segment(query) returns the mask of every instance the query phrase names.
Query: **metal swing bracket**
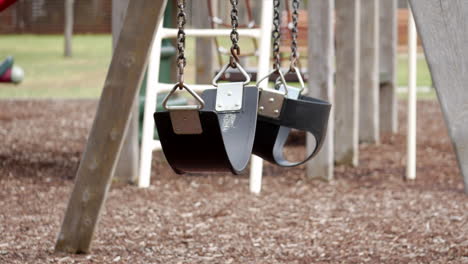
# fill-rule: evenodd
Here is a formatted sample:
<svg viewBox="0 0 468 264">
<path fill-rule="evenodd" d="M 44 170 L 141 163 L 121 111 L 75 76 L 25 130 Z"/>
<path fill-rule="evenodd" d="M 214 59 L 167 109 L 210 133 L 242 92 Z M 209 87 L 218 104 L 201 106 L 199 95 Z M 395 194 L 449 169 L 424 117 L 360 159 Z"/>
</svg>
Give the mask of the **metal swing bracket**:
<svg viewBox="0 0 468 264">
<path fill-rule="evenodd" d="M 260 94 L 259 105 L 258 112 L 259 110 L 259 115 L 263 116 L 277 119 L 280 117 L 283 105 L 285 99 L 285 95 L 284 91 L 277 90 L 271 89 L 262 89 Z"/>
<path fill-rule="evenodd" d="M 234 112 L 242 110 L 244 86 L 249 84 L 250 80 L 251 80 L 249 75 L 239 63 L 234 60 L 234 66 L 231 65 L 231 63 L 226 64 L 213 79 L 212 83 L 217 89 L 215 110 L 219 112 Z M 221 77 L 230 67 L 237 69 L 242 73 L 245 78 L 245 82 L 218 83 L 218 81 Z"/>
<path fill-rule="evenodd" d="M 240 82 L 235 82 L 231 83 L 219 83 L 217 89 L 216 100 L 216 104 L 215 109 L 219 112 L 224 112 L 239 111 L 242 109 L 243 99 L 244 87 L 244 83 Z"/>
<path fill-rule="evenodd" d="M 200 134 L 203 132 L 200 120 L 199 114 L 199 110 L 204 108 L 205 104 L 204 100 L 200 97 L 199 97 L 197 93 L 181 82 L 179 82 L 173 87 L 171 91 L 164 99 L 162 104 L 164 109 L 168 111 L 170 115 L 171 120 L 174 133 L 179 135 L 183 135 Z M 168 105 L 169 100 L 174 94 L 178 89 L 184 89 L 191 94 L 198 104 L 193 105 L 175 106 Z"/>
<path fill-rule="evenodd" d="M 292 99 L 293 99 L 297 100 L 301 94 L 301 93 L 303 89 L 290 86 L 287 87 L 288 91 L 288 95 L 287 98 Z"/>
<path fill-rule="evenodd" d="M 303 89 L 290 86 L 286 86 L 284 83 L 278 84 L 278 89 L 265 89 L 261 90 L 259 102 L 259 115 L 276 119 L 280 118 L 281 113 L 285 99 L 285 98 L 297 100 L 299 97 Z"/>
</svg>

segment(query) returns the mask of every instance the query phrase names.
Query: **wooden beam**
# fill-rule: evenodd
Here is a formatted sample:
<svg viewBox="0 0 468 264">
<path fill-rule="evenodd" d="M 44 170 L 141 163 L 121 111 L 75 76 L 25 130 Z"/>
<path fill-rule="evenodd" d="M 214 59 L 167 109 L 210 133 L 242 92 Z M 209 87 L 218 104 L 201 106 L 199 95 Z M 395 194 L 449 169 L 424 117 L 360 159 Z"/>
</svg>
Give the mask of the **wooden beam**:
<svg viewBox="0 0 468 264">
<path fill-rule="evenodd" d="M 212 81 L 214 74 L 215 70 L 214 65 L 214 57 L 213 38 L 197 38 L 196 41 L 196 74 L 195 79 L 197 84 L 208 84 Z M 211 26 L 209 14 L 208 9 L 208 4 L 206 0 L 197 2 L 193 7 L 192 14 L 193 12 L 194 26 L 197 28 L 210 28 Z"/>
<path fill-rule="evenodd" d="M 130 0 L 119 0 L 121 1 L 116 1 L 112 3 L 112 29 L 113 45 L 113 49 L 115 49 L 117 45 L 119 38 L 127 12 L 128 4 Z"/>
<path fill-rule="evenodd" d="M 139 153 L 139 138 L 138 134 L 139 126 L 139 99 L 137 95 L 133 106 L 133 110 L 130 122 L 126 130 L 124 142 L 116 168 L 114 178 L 121 182 L 134 183 L 138 177 Z M 119 1 L 114 1 L 112 5 L 112 25 L 113 47 L 115 50 L 123 24 L 128 6 L 129 0 L 121 0 Z"/>
<path fill-rule="evenodd" d="M 64 15 L 65 19 L 64 28 L 64 56 L 67 57 L 71 57 L 72 55 L 72 40 L 73 36 L 74 18 L 74 0 L 67 0 L 64 2 L 65 6 Z"/>
<path fill-rule="evenodd" d="M 84 253 L 88 252 L 102 206 L 103 206 L 123 143 L 125 129 L 129 121 L 135 98 L 142 80 L 152 42 L 159 23 L 162 18 L 167 0 L 140 0 L 130 2 L 128 7 L 127 14 L 119 40 L 113 56 L 99 104 L 97 112 L 81 162 L 77 172 L 75 183 L 56 245 L 56 250 L 72 253 Z"/>
<path fill-rule="evenodd" d="M 361 0 L 361 51 L 360 55 L 361 59 L 360 78 L 360 125 L 359 138 L 361 142 L 368 143 L 378 143 L 380 139 L 379 130 L 379 43 L 379 4 L 380 0 Z"/>
<path fill-rule="evenodd" d="M 309 96 L 320 98 L 328 101 L 334 104 L 334 54 L 334 0 L 316 0 L 308 2 L 308 73 L 309 77 L 308 84 Z M 334 159 L 334 105 L 330 114 L 328 129 L 328 133 L 321 151 L 314 159 L 307 163 L 307 175 L 311 178 L 320 178 L 328 180 L 333 179 Z M 308 134 L 307 141 L 307 148 L 310 153 L 315 145 L 315 141 L 313 137 Z"/>
<path fill-rule="evenodd" d="M 341 164 L 357 166 L 359 161 L 359 94 L 360 40 L 360 0 L 336 0 L 336 79 L 335 114 L 335 163 Z"/>
<path fill-rule="evenodd" d="M 380 89 L 380 133 L 396 133 L 398 129 L 398 110 L 396 89 L 397 89 L 396 78 L 397 53 L 398 37 L 398 23 L 397 19 L 398 7 L 398 0 L 380 0 L 380 70 L 381 76 L 385 76 L 385 80 L 381 80 Z"/>
<path fill-rule="evenodd" d="M 440 103 L 458 160 L 459 167 L 464 177 L 465 187 L 465 191 L 468 195 L 468 92 L 467 88 L 468 82 L 468 76 L 467 72 L 468 66 L 468 1 L 462 0 L 432 0 L 420 1 L 410 0 L 419 34 L 421 37 L 427 61 L 429 66 Z"/>
</svg>

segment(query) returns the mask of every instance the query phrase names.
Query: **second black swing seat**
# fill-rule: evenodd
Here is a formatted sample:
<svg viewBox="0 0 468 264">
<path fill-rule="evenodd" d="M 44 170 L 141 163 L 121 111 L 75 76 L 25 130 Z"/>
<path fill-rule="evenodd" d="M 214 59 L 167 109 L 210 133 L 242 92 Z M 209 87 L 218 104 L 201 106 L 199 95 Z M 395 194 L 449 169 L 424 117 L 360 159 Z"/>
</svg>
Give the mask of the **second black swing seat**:
<svg viewBox="0 0 468 264">
<path fill-rule="evenodd" d="M 217 89 L 211 89 L 205 90 L 200 98 L 203 106 L 199 109 L 171 109 L 169 106 L 167 111 L 155 112 L 154 117 L 163 151 L 168 162 L 175 172 L 179 174 L 194 172 L 231 172 L 238 175 L 247 167 L 252 151 L 254 141 L 257 118 L 257 112 L 259 92 L 257 86 L 244 86 L 251 80 L 246 73 L 247 81 L 241 83 L 219 84 Z M 197 100 L 197 96 L 190 89 L 186 88 Z M 214 85 L 218 79 L 215 76 Z M 233 91 L 228 87 L 234 87 Z M 180 88 L 176 86 L 173 90 Z M 242 72 L 243 68 L 238 67 Z"/>
<path fill-rule="evenodd" d="M 325 101 L 310 97 L 301 95 L 301 90 L 293 87 L 288 87 L 281 73 L 279 79 L 282 79 L 279 85 L 277 84 L 278 90 L 265 89 L 261 91 L 256 133 L 253 153 L 261 158 L 279 166 L 290 167 L 301 165 L 314 157 L 320 150 L 323 144 L 327 131 L 328 122 L 331 108 L 331 104 Z M 284 148 L 292 129 L 307 132 L 313 135 L 316 143 L 313 151 L 306 156 L 306 158 L 299 161 L 289 161 L 284 155 Z M 302 78 L 299 79 L 303 86 Z"/>
</svg>

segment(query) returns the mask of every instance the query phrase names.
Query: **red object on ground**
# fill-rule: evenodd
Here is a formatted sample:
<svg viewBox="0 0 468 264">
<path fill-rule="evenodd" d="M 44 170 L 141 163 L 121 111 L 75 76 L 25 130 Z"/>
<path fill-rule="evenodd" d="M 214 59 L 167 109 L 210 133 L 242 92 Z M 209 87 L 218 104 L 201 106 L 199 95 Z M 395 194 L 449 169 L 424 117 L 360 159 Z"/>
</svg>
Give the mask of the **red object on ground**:
<svg viewBox="0 0 468 264">
<path fill-rule="evenodd" d="M 0 83 L 8 83 L 12 82 L 11 77 L 12 70 L 11 68 L 7 70 L 4 74 L 0 76 Z"/>
<path fill-rule="evenodd" d="M 1 12 L 17 1 L 18 0 L 0 0 L 0 12 Z"/>
</svg>

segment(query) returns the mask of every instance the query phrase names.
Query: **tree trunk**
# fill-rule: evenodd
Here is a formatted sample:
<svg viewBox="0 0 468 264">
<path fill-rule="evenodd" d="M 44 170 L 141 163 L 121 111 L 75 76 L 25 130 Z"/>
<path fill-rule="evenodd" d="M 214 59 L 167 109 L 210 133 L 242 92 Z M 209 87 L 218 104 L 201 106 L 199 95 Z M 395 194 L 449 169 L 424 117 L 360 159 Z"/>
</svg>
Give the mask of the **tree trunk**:
<svg viewBox="0 0 468 264">
<path fill-rule="evenodd" d="M 72 55 L 72 39 L 73 35 L 74 13 L 74 0 L 65 0 L 65 10 L 64 37 L 65 41 L 64 48 L 64 56 L 67 57 L 71 57 Z"/>
</svg>

